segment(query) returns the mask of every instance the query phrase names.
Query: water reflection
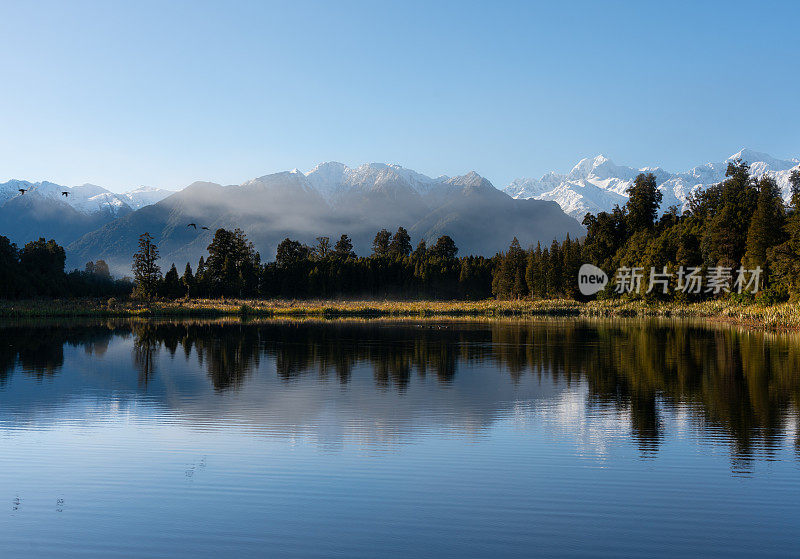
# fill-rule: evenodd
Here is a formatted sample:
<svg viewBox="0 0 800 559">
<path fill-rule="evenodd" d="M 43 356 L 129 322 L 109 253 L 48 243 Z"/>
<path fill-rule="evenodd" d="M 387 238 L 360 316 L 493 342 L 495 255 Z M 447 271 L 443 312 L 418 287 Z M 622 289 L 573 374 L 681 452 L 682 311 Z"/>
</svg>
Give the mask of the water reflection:
<svg viewBox="0 0 800 559">
<path fill-rule="evenodd" d="M 220 416 L 263 408 L 252 421 L 298 426 L 302 405 L 285 403 L 286 397 L 299 398 L 290 388 L 302 380 L 335 385 L 351 393 L 351 419 L 366 416 L 373 430 L 400 420 L 413 400 L 404 396 L 417 385 L 422 393 L 413 401 L 432 414 L 440 412 L 437 393 L 447 395 L 446 411 L 460 429 L 468 430 L 525 401 L 547 406 L 583 387 L 580 404 L 594 420 L 609 413 L 626 423 L 642 456 L 655 456 L 670 431 L 682 425 L 730 445 L 734 470 L 746 470 L 757 455 L 769 459 L 788 437 L 796 436 L 798 401 L 800 394 L 800 344 L 797 337 L 677 322 L 556 320 L 533 322 L 239 322 L 128 322 L 7 325 L 0 328 L 0 414 L 35 415 L 37 409 L 87 393 L 146 398 L 191 416 Z M 41 384 L 66 372 L 65 351 L 80 348 L 86 359 L 69 365 L 76 377 L 50 387 L 47 397 L 38 398 L 28 385 L 11 382 L 16 374 Z M 217 411 L 213 395 L 247 394 L 253 398 L 235 410 Z M 361 382 L 353 387 L 358 372 L 370 375 L 372 387 Z M 87 363 L 104 362 L 104 370 L 95 372 Z M 321 396 L 317 412 L 331 402 Z M 129 384 L 131 362 L 136 384 Z M 262 381 L 271 375 L 277 386 Z"/>
</svg>

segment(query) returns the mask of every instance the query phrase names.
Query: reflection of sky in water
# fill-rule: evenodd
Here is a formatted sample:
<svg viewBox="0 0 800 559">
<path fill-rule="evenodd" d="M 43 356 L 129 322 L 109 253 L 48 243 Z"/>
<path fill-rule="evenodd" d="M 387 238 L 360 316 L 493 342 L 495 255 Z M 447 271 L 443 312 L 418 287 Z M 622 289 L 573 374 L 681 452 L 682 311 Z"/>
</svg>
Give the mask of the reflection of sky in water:
<svg viewBox="0 0 800 559">
<path fill-rule="evenodd" d="M 275 330 L 217 360 L 237 356 L 249 364 L 234 385 L 219 390 L 211 378 L 215 352 L 225 345 L 217 332 L 205 332 L 205 345 L 194 340 L 188 353 L 166 335 L 152 334 L 146 380 L 135 347 L 137 335 L 104 334 L 92 342 L 67 343 L 55 336 L 61 355 L 42 347 L 50 369 L 17 356 L 0 394 L 0 552 L 4 556 L 218 556 L 222 554 L 248 556 L 400 556 L 573 555 L 722 556 L 785 555 L 794 549 L 800 524 L 795 399 L 780 365 L 753 374 L 749 343 L 770 344 L 788 367 L 795 347 L 789 338 L 711 337 L 709 343 L 725 343 L 747 366 L 726 368 L 701 357 L 679 369 L 682 382 L 623 356 L 630 338 L 643 345 L 642 336 L 666 336 L 664 331 L 648 333 L 636 326 L 599 338 L 591 331 L 580 337 L 562 323 L 506 332 L 496 326 L 472 325 L 466 340 L 450 332 L 447 343 L 438 344 L 435 331 L 422 346 L 392 330 L 355 327 L 306 345 L 307 331 L 273 344 Z M 332 343 L 342 351 L 367 351 L 351 362 L 345 381 L 319 364 Z M 397 365 L 378 371 L 381 358 L 398 363 L 413 350 L 418 358 L 454 365 L 454 374 Z M 537 358 L 540 336 L 562 340 L 563 355 Z M 702 382 L 684 373 L 697 362 Z M 780 402 L 780 409 L 758 407 L 763 401 Z M 528 349 L 519 355 L 504 356 L 513 347 Z M 645 398 L 653 386 L 662 386 L 652 399 Z M 588 362 L 603 363 L 604 370 L 590 369 Z M 727 414 L 713 409 L 727 401 Z M 758 400 L 764 386 L 772 396 Z M 727 383 L 708 380 L 719 374 Z"/>
</svg>

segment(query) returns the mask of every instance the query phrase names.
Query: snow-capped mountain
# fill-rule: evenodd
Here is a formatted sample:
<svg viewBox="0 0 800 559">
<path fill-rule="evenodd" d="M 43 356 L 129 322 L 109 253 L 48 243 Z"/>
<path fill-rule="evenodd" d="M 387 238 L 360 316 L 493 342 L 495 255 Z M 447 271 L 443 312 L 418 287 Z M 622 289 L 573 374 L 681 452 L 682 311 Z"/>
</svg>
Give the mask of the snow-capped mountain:
<svg viewBox="0 0 800 559">
<path fill-rule="evenodd" d="M 51 201 L 67 205 L 78 212 L 85 215 L 106 214 L 116 217 L 157 202 L 174 193 L 167 190 L 144 186 L 119 195 L 97 185 L 88 184 L 72 187 L 64 186 L 47 181 L 33 182 L 21 180 L 11 180 L 5 183 L 0 183 L 0 208 L 8 202 L 22 195 L 20 189 L 26 190 L 25 195 L 34 198 L 44 198 Z"/>
<path fill-rule="evenodd" d="M 753 174 L 759 177 L 765 174 L 774 177 L 787 201 L 790 197 L 789 175 L 793 169 L 800 169 L 800 161 L 796 158 L 789 160 L 780 160 L 766 154 L 747 149 L 743 149 L 724 161 L 702 165 L 681 173 L 671 173 L 659 167 L 635 168 L 615 165 L 611 160 L 602 155 L 592 158 L 582 159 L 568 174 L 548 173 L 540 179 L 522 178 L 513 181 L 503 190 L 516 199 L 533 199 L 556 201 L 564 211 L 580 221 L 587 212 L 594 213 L 611 210 L 615 204 L 623 205 L 627 200 L 626 190 L 640 172 L 652 172 L 656 177 L 658 186 L 663 194 L 661 212 L 672 206 L 684 207 L 690 194 L 724 180 L 728 162 L 738 158 L 749 163 Z"/>
<path fill-rule="evenodd" d="M 135 211 L 143 207 L 154 204 L 175 193 L 169 190 L 146 186 L 141 186 L 137 188 L 118 195 Z"/>
<path fill-rule="evenodd" d="M 414 192 L 420 195 L 425 195 L 430 193 L 447 182 L 449 177 L 443 176 L 432 178 L 395 164 L 373 163 L 364 164 L 352 169 L 341 163 L 335 162 L 326 162 L 318 165 L 305 175 L 310 185 L 329 202 L 336 204 L 344 194 L 355 191 L 360 192 L 378 191 L 390 188 L 395 189 L 399 188 Z"/>
<path fill-rule="evenodd" d="M 473 171 L 462 176 L 431 178 L 399 166 L 373 163 L 350 168 L 340 163 L 322 163 L 306 174 L 297 170 L 274 173 L 229 186 L 210 183 L 196 183 L 166 199 L 109 222 L 67 244 L 68 266 L 79 266 L 88 261 L 102 258 L 118 273 L 129 274 L 131 255 L 136 249 L 137 237 L 144 231 L 150 232 L 158 244 L 164 264 L 194 262 L 204 255 L 216 229 L 237 227 L 244 230 L 264 259 L 273 259 L 277 245 L 287 237 L 312 245 L 321 234 L 337 240 L 341 234 L 349 234 L 357 254 L 369 254 L 376 232 L 384 228 L 394 232 L 401 225 L 408 230 L 414 244 L 422 240 L 432 244 L 443 234 L 452 237 L 463 254 L 493 255 L 506 248 L 515 236 L 524 246 L 582 235 L 584 230 L 578 222 L 564 213 L 556 203 L 536 200 L 515 200 Z M 199 229 L 187 227 L 189 223 L 205 226 Z"/>
</svg>

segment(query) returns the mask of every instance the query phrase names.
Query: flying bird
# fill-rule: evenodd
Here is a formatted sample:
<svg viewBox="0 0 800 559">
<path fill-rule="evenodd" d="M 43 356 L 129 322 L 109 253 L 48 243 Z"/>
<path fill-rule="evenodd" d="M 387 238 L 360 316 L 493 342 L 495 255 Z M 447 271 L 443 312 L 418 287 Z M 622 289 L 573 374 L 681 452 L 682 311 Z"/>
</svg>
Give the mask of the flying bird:
<svg viewBox="0 0 800 559">
<path fill-rule="evenodd" d="M 203 226 L 200 228 L 204 230 L 209 230 L 209 227 Z"/>
<path fill-rule="evenodd" d="M 61 193 L 63 196 L 68 197 L 70 193 L 67 191 L 65 191 Z"/>
<path fill-rule="evenodd" d="M 197 227 L 195 223 L 190 223 L 186 225 L 188 226 L 186 227 L 191 227 L 195 228 L 196 231 Z"/>
<path fill-rule="evenodd" d="M 26 193 L 27 189 L 23 189 L 21 188 L 19 189 L 18 189 L 21 195 L 24 195 Z"/>
</svg>

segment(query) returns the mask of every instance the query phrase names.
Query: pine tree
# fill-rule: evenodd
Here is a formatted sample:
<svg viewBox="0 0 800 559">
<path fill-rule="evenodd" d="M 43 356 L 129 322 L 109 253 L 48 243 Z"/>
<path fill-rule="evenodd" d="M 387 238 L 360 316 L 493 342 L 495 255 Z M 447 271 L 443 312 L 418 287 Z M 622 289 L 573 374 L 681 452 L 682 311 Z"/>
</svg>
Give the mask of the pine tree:
<svg viewBox="0 0 800 559">
<path fill-rule="evenodd" d="M 766 268 L 767 250 L 780 243 L 785 218 L 783 204 L 777 184 L 771 177 L 765 176 L 759 182 L 757 203 L 755 211 L 752 216 L 747 234 L 746 251 L 741 263 L 746 269 Z"/>
<path fill-rule="evenodd" d="M 452 238 L 447 235 L 443 235 L 437 239 L 437 241 L 428 251 L 428 255 L 430 258 L 442 261 L 454 260 L 458 252 L 456 245 Z"/>
<path fill-rule="evenodd" d="M 746 249 L 746 242 L 750 220 L 756 208 L 758 196 L 756 185 L 750 174 L 749 165 L 738 160 L 729 162 L 726 174 L 727 178 L 723 183 L 709 188 L 698 196 L 697 201 L 692 203 L 692 212 L 698 225 L 704 264 L 734 267 L 741 263 Z"/>
<path fill-rule="evenodd" d="M 791 198 L 790 209 L 790 215 L 787 221 L 787 232 L 789 236 L 789 240 L 794 251 L 800 255 L 800 171 L 794 170 L 790 175 Z"/>
<path fill-rule="evenodd" d="M 548 262 L 546 268 L 546 273 L 547 293 L 549 297 L 555 298 L 563 295 L 563 279 L 562 274 L 563 260 L 559 243 L 555 239 L 550 245 Z"/>
<path fill-rule="evenodd" d="M 387 229 L 382 229 L 376 234 L 372 245 L 373 257 L 382 258 L 388 256 L 391 239 L 391 234 Z"/>
<path fill-rule="evenodd" d="M 170 298 L 177 298 L 182 296 L 183 292 L 183 288 L 175 264 L 173 263 L 161 282 L 161 295 Z"/>
<path fill-rule="evenodd" d="M 409 255 L 412 250 L 411 239 L 406 229 L 400 226 L 389 244 L 389 254 L 396 259 L 402 259 Z"/>
<path fill-rule="evenodd" d="M 793 302 L 800 299 L 800 171 L 794 171 L 790 174 L 791 198 L 788 216 L 786 220 L 785 233 L 787 240 L 783 243 L 767 251 L 770 273 L 769 278 L 773 292 L 788 298 Z"/>
<path fill-rule="evenodd" d="M 189 262 L 187 262 L 184 273 L 181 279 L 181 282 L 185 291 L 186 298 L 189 298 L 195 294 L 196 284 L 195 278 L 193 274 L 191 266 Z"/>
<path fill-rule="evenodd" d="M 529 251 L 527 255 L 526 269 L 525 276 L 529 293 L 534 297 L 543 297 L 546 295 L 544 285 L 543 276 L 542 251 L 540 242 L 537 242 L 537 246 L 535 250 Z"/>
<path fill-rule="evenodd" d="M 316 238 L 317 244 L 314 248 L 314 255 L 319 259 L 326 259 L 330 254 L 331 250 L 330 237 L 325 236 L 321 236 Z"/>
<path fill-rule="evenodd" d="M 343 260 L 350 258 L 355 258 L 355 254 L 353 251 L 353 244 L 351 238 L 344 233 L 336 243 L 334 247 L 334 252 L 337 258 Z"/>
<path fill-rule="evenodd" d="M 629 225 L 633 231 L 652 228 L 654 224 L 663 195 L 661 191 L 657 189 L 657 184 L 656 177 L 651 173 L 641 173 L 635 179 L 634 184 L 627 189 L 629 199 L 626 205 Z"/>
<path fill-rule="evenodd" d="M 139 237 L 138 251 L 133 255 L 133 266 L 134 278 L 136 289 L 135 293 L 139 297 L 149 299 L 157 294 L 159 283 L 161 279 L 161 270 L 157 263 L 159 256 L 158 246 L 153 242 L 153 238 L 150 234 L 146 232 Z"/>
</svg>

